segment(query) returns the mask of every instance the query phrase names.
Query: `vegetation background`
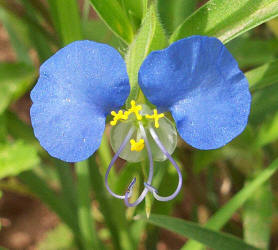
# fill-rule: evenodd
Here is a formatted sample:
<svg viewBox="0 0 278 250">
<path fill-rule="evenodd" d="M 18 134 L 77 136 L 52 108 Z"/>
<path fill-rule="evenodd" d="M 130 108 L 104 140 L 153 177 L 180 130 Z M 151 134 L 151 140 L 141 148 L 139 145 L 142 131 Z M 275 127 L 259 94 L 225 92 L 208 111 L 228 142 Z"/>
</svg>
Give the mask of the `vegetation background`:
<svg viewBox="0 0 278 250">
<path fill-rule="evenodd" d="M 223 250 L 258 249 L 278 249 L 278 140 L 278 18 L 278 0 L 212 0 L 208 1 L 188 0 L 21 0 L 0 0 L 0 220 L 0 246 L 7 249 L 127 249 L 179 249 L 194 250 L 207 248 Z M 126 208 L 123 203 L 109 195 L 104 186 L 104 174 L 113 154 L 109 144 L 109 127 L 97 153 L 88 160 L 74 166 L 51 158 L 41 147 L 34 137 L 29 118 L 30 99 L 29 94 L 38 77 L 39 65 L 60 48 L 75 40 L 88 39 L 109 44 L 119 50 L 126 61 L 132 89 L 131 98 L 138 96 L 137 72 L 144 58 L 153 50 L 162 49 L 177 40 L 194 34 L 214 36 L 222 40 L 233 55 L 248 78 L 253 99 L 249 124 L 245 131 L 230 144 L 220 149 L 211 151 L 200 151 L 192 148 L 180 141 L 173 156 L 182 168 L 184 183 L 183 188 L 177 199 L 167 203 L 160 203 L 147 196 L 146 202 L 135 208 Z M 134 193 L 139 192 L 144 178 L 144 164 L 131 164 L 118 160 L 111 184 L 116 191 L 123 192 L 134 175 L 141 181 Z M 175 188 L 177 179 L 168 161 L 156 164 L 155 186 L 165 195 Z"/>
</svg>

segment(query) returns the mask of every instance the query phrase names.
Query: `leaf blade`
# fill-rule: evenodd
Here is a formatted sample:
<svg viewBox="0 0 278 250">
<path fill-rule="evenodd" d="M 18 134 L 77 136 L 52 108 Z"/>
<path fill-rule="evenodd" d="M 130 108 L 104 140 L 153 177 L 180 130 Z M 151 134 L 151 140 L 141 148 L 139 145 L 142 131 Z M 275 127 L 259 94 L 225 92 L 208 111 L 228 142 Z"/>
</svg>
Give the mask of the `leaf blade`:
<svg viewBox="0 0 278 250">
<path fill-rule="evenodd" d="M 243 208 L 243 212 L 244 236 L 245 240 L 250 244 L 252 244 L 261 249 L 268 249 L 269 241 L 271 232 L 270 231 L 271 226 L 272 208 L 272 203 L 273 195 L 271 191 L 270 183 L 268 182 L 260 188 L 246 203 Z"/>
<path fill-rule="evenodd" d="M 131 24 L 130 24 L 127 16 L 118 2 L 113 0 L 104 0 L 100 1 L 96 0 L 90 0 L 91 3 L 101 19 L 106 23 L 109 28 L 125 42 L 128 44 L 132 41 L 133 37 L 133 30 Z"/>
<path fill-rule="evenodd" d="M 76 0 L 58 0 L 60 1 L 52 0 L 48 0 L 49 4 L 50 4 L 53 21 L 60 36 L 62 43 L 64 46 L 74 41 L 83 39 L 82 38 L 82 31 L 79 10 L 78 5 Z"/>
<path fill-rule="evenodd" d="M 263 88 L 268 86 L 274 83 L 278 82 L 278 74 L 277 70 L 278 66 L 278 60 L 275 60 L 275 61 L 268 63 L 249 71 L 245 73 L 249 83 L 249 88 L 250 86 L 251 90 L 255 90 Z"/>
<path fill-rule="evenodd" d="M 185 221 L 180 219 L 162 215 L 156 215 L 152 214 L 147 222 L 159 226 L 183 236 L 186 237 L 192 238 L 199 241 L 212 248 L 218 250 L 232 250 L 236 249 L 241 250 L 253 250 L 258 249 L 251 246 L 239 239 L 233 236 L 223 233 L 216 232 L 202 227 L 195 223 Z"/>
<path fill-rule="evenodd" d="M 249 183 L 240 191 L 225 205 L 216 212 L 209 220 L 204 227 L 214 230 L 220 230 L 228 221 L 237 209 L 238 209 L 246 202 L 249 197 L 251 197 L 256 190 L 258 188 L 266 182 L 278 169 L 278 159 L 275 159 L 272 163 L 257 176 L 254 180 Z M 182 250 L 197 250 L 201 249 L 200 243 L 190 240 L 183 246 Z"/>
<path fill-rule="evenodd" d="M 15 143 L 11 144 L 1 144 L 0 147 L 0 179 L 3 178 L 12 176 L 16 176 L 22 172 L 31 169 L 39 164 L 40 160 L 35 149 L 29 144 L 27 144 L 22 141 L 16 141 Z"/>
<path fill-rule="evenodd" d="M 171 43 L 180 39 L 193 35 L 204 35 L 217 37 L 224 43 L 226 43 L 234 38 L 247 31 L 277 16 L 278 14 L 278 2 L 274 0 L 237 0 L 233 1 L 225 0 L 211 0 L 199 9 L 179 26 L 172 35 L 170 39 Z"/>
<path fill-rule="evenodd" d="M 26 65 L 22 63 L 0 63 L 0 114 L 5 111 L 5 109 L 9 106 L 11 102 L 23 95 L 31 86 L 36 77 L 36 73 L 34 67 L 30 65 Z"/>
</svg>

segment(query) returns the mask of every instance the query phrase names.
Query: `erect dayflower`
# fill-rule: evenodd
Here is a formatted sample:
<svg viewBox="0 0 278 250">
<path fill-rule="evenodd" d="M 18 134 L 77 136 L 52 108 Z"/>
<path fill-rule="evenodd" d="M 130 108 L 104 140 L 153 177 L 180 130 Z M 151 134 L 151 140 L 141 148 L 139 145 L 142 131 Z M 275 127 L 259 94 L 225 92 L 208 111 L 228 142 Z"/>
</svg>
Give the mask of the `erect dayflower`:
<svg viewBox="0 0 278 250">
<path fill-rule="evenodd" d="M 108 114 L 112 115 L 111 143 L 112 149 L 116 152 L 108 168 L 105 178 L 106 187 L 113 196 L 125 200 L 126 205 L 134 206 L 140 203 L 149 191 L 157 200 L 166 201 L 174 198 L 178 193 L 182 185 L 182 178 L 179 168 L 171 156 L 176 147 L 177 137 L 175 126 L 162 112 L 170 112 L 176 124 L 177 130 L 182 139 L 195 148 L 204 150 L 215 149 L 221 147 L 229 142 L 243 131 L 247 123 L 250 110 L 251 98 L 246 78 L 239 68 L 236 61 L 222 43 L 216 38 L 201 36 L 193 36 L 174 43 L 166 49 L 150 53 L 141 65 L 138 80 L 142 91 L 146 97 L 157 108 L 152 110 L 145 104 L 138 104 L 133 100 L 126 110 L 119 110 L 124 104 L 130 92 L 129 82 L 124 61 L 119 53 L 110 46 L 90 41 L 80 41 L 74 42 L 59 51 L 45 62 L 41 67 L 39 80 L 31 93 L 33 104 L 31 110 L 31 119 L 35 134 L 41 144 L 52 156 L 68 162 L 76 162 L 84 160 L 93 154 L 100 147 L 101 138 L 105 128 L 105 121 Z M 136 179 L 133 179 L 124 195 L 115 194 L 109 187 L 107 183 L 109 172 L 119 156 L 128 161 L 135 162 L 149 158 L 149 175 L 143 191 L 135 202 L 129 204 L 129 198 Z M 179 181 L 176 189 L 173 194 L 167 197 L 161 197 L 152 185 L 153 169 L 153 160 L 162 161 L 168 158 L 178 171 Z"/>
</svg>

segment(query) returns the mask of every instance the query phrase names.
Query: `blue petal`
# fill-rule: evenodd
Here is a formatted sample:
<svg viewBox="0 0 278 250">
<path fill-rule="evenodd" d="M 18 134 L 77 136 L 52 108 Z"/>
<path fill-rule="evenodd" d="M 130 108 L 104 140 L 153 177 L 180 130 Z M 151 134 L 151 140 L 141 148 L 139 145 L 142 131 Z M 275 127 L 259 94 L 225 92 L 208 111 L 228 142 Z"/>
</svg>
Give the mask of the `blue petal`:
<svg viewBox="0 0 278 250">
<path fill-rule="evenodd" d="M 89 41 L 77 41 L 60 50 L 43 64 L 40 69 L 40 78 L 31 93 L 31 98 L 33 102 L 31 110 L 31 119 L 35 134 L 41 144 L 52 156 L 68 162 L 75 162 L 83 160 L 87 158 L 94 153 L 100 144 L 102 135 L 104 131 L 106 114 L 112 110 L 119 109 L 124 103 L 129 94 L 130 88 L 125 64 L 120 54 L 114 49 L 107 45 Z"/>
<path fill-rule="evenodd" d="M 244 75 L 240 70 L 236 61 L 222 43 L 216 38 L 200 36 L 193 36 L 188 38 L 177 41 L 164 50 L 152 52 L 145 60 L 142 65 L 139 72 L 139 83 L 143 92 L 149 100 L 161 110 L 170 111 L 176 123 L 178 131 L 182 138 L 193 147 L 206 150 L 218 148 L 226 144 L 243 131 L 247 123 L 250 110 L 251 96 L 248 87 L 248 82 Z"/>
</svg>

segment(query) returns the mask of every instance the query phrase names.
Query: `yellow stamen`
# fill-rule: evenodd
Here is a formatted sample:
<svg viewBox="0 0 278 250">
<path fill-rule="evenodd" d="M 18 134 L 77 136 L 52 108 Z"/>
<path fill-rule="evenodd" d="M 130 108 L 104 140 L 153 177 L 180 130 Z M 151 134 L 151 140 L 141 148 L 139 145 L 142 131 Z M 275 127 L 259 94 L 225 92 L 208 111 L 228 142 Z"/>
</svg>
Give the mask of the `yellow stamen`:
<svg viewBox="0 0 278 250">
<path fill-rule="evenodd" d="M 138 121 L 142 120 L 142 117 L 139 112 L 142 108 L 142 106 L 140 105 L 136 105 L 136 103 L 133 99 L 131 102 L 131 107 L 132 108 L 128 109 L 129 110 L 125 112 L 124 115 L 129 116 L 129 114 L 134 113 L 137 119 L 138 120 L 140 120 Z"/>
<path fill-rule="evenodd" d="M 131 151 L 135 151 L 139 152 L 143 150 L 144 146 L 144 139 L 141 139 L 137 142 L 133 139 L 130 140 L 131 147 Z"/>
<path fill-rule="evenodd" d="M 153 115 L 146 115 L 145 117 L 148 119 L 154 119 L 155 124 L 155 128 L 159 128 L 159 119 L 164 117 L 164 114 L 162 114 L 164 113 L 158 114 L 157 109 L 154 109 L 153 111 Z"/>
<path fill-rule="evenodd" d="M 117 113 L 114 111 L 111 112 L 111 115 L 114 116 L 112 121 L 109 123 L 113 126 L 115 126 L 117 124 L 118 120 L 127 120 L 128 118 L 128 116 L 124 114 L 122 110 L 121 110 Z"/>
</svg>

